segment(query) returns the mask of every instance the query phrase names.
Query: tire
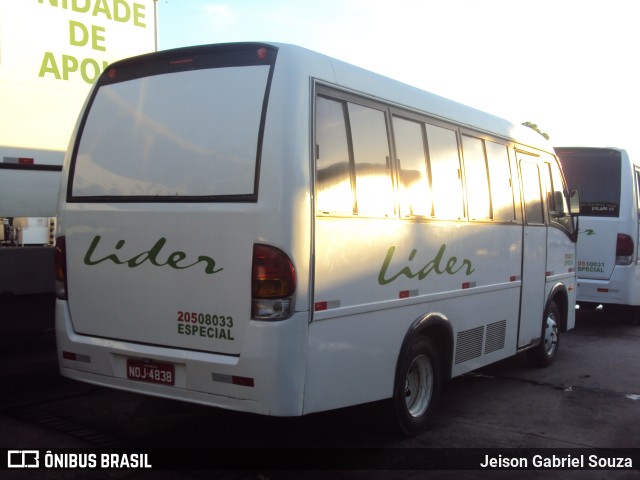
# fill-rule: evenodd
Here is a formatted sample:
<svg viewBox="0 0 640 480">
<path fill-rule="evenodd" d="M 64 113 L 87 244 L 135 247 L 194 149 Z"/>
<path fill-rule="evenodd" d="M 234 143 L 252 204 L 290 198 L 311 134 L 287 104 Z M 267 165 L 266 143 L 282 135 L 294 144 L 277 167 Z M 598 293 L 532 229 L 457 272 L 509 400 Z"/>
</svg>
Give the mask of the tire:
<svg viewBox="0 0 640 480">
<path fill-rule="evenodd" d="M 403 435 L 410 437 L 418 434 L 427 428 L 438 403 L 441 387 L 441 372 L 440 361 L 437 350 L 431 340 L 426 337 L 418 337 L 406 348 L 400 361 L 395 382 L 394 395 L 391 401 L 394 418 L 394 428 Z"/>
<path fill-rule="evenodd" d="M 529 357 L 532 364 L 537 367 L 546 367 L 552 364 L 557 357 L 560 341 L 559 332 L 561 316 L 560 309 L 553 300 L 548 305 L 543 316 L 542 333 L 542 342 L 537 346 L 529 351 Z"/>
</svg>

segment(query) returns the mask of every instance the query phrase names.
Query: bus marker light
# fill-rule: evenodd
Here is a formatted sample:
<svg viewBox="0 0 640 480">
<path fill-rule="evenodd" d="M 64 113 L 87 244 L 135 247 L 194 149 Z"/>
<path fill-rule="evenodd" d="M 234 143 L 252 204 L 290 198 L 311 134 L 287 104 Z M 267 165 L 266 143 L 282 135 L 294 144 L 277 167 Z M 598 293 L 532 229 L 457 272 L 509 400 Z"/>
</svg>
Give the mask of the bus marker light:
<svg viewBox="0 0 640 480">
<path fill-rule="evenodd" d="M 419 291 L 418 289 L 415 289 L 411 290 L 404 290 L 399 292 L 399 298 L 401 299 L 406 298 L 415 297 L 419 295 Z"/>
<path fill-rule="evenodd" d="M 253 387 L 255 383 L 253 378 L 226 374 L 212 373 L 212 381 L 217 382 L 230 384 L 242 386 Z"/>
<path fill-rule="evenodd" d="M 237 385 L 250 387 L 254 387 L 254 379 L 249 377 L 233 376 L 232 377 L 232 384 Z"/>
<path fill-rule="evenodd" d="M 324 301 L 320 302 L 316 302 L 314 306 L 314 311 L 324 311 L 328 309 L 328 303 L 327 301 Z"/>
<path fill-rule="evenodd" d="M 87 363 L 91 363 L 91 358 L 89 355 L 77 354 L 73 352 L 66 351 L 62 351 L 62 358 L 66 360 L 77 361 Z"/>
<path fill-rule="evenodd" d="M 76 361 L 76 354 L 72 352 L 64 351 L 63 350 L 62 355 L 63 359 Z"/>
</svg>

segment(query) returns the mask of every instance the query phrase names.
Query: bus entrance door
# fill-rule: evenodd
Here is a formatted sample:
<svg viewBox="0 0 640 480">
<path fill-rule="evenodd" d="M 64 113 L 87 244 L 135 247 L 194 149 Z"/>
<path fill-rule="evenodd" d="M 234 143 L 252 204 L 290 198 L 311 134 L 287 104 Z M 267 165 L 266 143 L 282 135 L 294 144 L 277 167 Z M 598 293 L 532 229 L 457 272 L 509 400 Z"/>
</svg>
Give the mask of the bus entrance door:
<svg viewBox="0 0 640 480">
<path fill-rule="evenodd" d="M 545 222 L 542 195 L 540 170 L 538 158 L 521 152 L 517 152 L 521 172 L 524 209 L 523 242 L 522 279 L 520 320 L 518 338 L 518 348 L 522 348 L 538 341 L 541 335 L 544 304 L 547 246 L 547 231 L 545 227 Z"/>
</svg>

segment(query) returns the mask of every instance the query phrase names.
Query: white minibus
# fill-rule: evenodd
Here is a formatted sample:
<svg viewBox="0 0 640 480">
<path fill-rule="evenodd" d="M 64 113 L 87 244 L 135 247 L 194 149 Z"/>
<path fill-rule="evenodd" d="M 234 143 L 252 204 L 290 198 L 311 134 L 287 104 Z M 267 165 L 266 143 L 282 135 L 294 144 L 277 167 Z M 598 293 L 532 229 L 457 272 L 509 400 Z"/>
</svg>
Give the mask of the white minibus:
<svg viewBox="0 0 640 480">
<path fill-rule="evenodd" d="M 600 305 L 627 316 L 635 317 L 635 307 L 640 305 L 640 271 L 638 251 L 640 166 L 632 161 L 626 150 L 617 148 L 573 147 L 555 147 L 563 168 L 569 187 L 580 192 L 580 213 L 579 240 L 577 244 L 577 300 L 580 307 L 590 309 Z"/>
<path fill-rule="evenodd" d="M 109 387 L 234 410 L 276 416 L 297 416 L 376 401 L 388 406 L 389 418 L 407 436 L 426 428 L 444 381 L 526 350 L 537 364 L 547 365 L 557 356 L 559 333 L 575 327 L 575 229 L 562 172 L 552 147 L 535 131 L 300 47 L 282 44 L 236 43 L 167 50 L 111 64 L 95 84 L 78 121 L 65 161 L 59 201 L 56 325 L 60 372 L 66 377 Z"/>
</svg>

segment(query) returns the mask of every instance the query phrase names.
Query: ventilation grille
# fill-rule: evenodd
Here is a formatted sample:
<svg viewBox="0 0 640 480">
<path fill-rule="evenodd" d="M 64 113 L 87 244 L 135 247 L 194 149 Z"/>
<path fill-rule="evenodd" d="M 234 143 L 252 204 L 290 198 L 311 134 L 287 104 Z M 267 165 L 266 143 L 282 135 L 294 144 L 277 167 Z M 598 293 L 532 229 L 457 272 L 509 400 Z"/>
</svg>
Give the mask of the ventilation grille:
<svg viewBox="0 0 640 480">
<path fill-rule="evenodd" d="M 506 327 L 506 319 L 492 324 L 487 325 L 485 343 L 485 354 L 503 349 L 505 345 Z"/>
<path fill-rule="evenodd" d="M 491 353 L 503 349 L 505 345 L 506 331 L 506 320 L 502 320 L 486 326 L 486 337 L 485 334 L 485 326 L 476 327 L 465 331 L 458 332 L 456 339 L 455 365 L 472 359 L 480 357 L 483 353 L 483 343 L 484 345 L 484 354 Z"/>
<path fill-rule="evenodd" d="M 481 356 L 482 350 L 484 327 L 480 326 L 472 329 L 460 332 L 457 335 L 455 362 L 457 364 Z"/>
</svg>

